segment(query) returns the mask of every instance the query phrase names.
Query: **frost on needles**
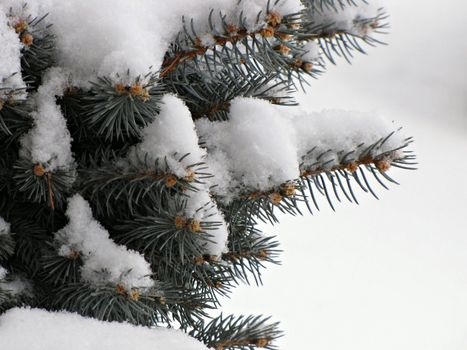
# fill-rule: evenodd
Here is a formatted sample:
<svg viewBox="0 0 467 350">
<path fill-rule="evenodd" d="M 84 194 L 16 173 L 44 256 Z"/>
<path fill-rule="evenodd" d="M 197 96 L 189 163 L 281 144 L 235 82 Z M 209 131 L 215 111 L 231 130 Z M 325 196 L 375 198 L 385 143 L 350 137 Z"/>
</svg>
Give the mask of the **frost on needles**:
<svg viewBox="0 0 467 350">
<path fill-rule="evenodd" d="M 306 208 L 313 213 L 324 201 L 334 208 L 338 200 L 358 201 L 358 189 L 376 195 L 375 186 L 396 182 L 387 174 L 392 167 L 412 169 L 415 156 L 406 148 L 411 142 L 397 125 L 371 113 L 327 110 L 318 113 L 295 108 L 294 92 L 307 86 L 340 56 L 349 60 L 355 52 L 362 52 L 366 44 L 375 45 L 387 24 L 384 9 L 375 1 L 293 0 L 113 1 L 0 0 L 0 266 L 0 347 L 16 338 L 15 324 L 44 319 L 41 342 L 56 337 L 51 329 L 63 328 L 62 346 L 73 324 L 94 338 L 96 347 L 114 346 L 91 329 L 99 329 L 118 338 L 118 332 L 140 338 L 142 348 L 154 342 L 162 349 L 173 339 L 173 347 L 229 349 L 275 348 L 274 340 L 282 335 L 277 324 L 262 316 L 211 316 L 223 297 L 238 283 L 261 283 L 261 270 L 269 263 L 278 263 L 278 241 L 257 229 L 258 221 L 276 223 L 278 212 L 296 215 Z M 21 335 L 26 344 L 39 341 L 37 331 Z M 164 327 L 178 327 L 180 332 L 165 332 Z"/>
</svg>

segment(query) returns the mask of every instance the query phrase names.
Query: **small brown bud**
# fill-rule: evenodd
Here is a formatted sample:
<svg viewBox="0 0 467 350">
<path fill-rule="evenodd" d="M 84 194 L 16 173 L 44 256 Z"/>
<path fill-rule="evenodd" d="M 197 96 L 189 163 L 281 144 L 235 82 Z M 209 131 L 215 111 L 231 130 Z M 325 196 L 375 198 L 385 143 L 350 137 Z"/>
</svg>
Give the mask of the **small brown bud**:
<svg viewBox="0 0 467 350">
<path fill-rule="evenodd" d="M 33 43 L 33 36 L 31 34 L 27 33 L 21 36 L 21 42 L 26 46 L 31 46 Z"/>
<path fill-rule="evenodd" d="M 287 197 L 293 196 L 294 195 L 296 191 L 296 187 L 294 183 L 292 182 L 288 182 L 282 186 L 282 193 Z"/>
<path fill-rule="evenodd" d="M 167 304 L 166 303 L 166 298 L 164 296 L 160 296 L 159 299 L 159 303 L 163 305 Z"/>
<path fill-rule="evenodd" d="M 210 255 L 208 256 L 209 258 L 209 262 L 214 262 L 219 261 L 220 257 L 216 255 Z"/>
<path fill-rule="evenodd" d="M 201 225 L 199 221 L 195 219 L 191 219 L 187 225 L 188 230 L 189 230 L 194 233 L 198 233 L 202 231 Z"/>
<path fill-rule="evenodd" d="M 3 108 L 5 103 L 1 98 L 0 101 L 0 112 Z"/>
<path fill-rule="evenodd" d="M 303 60 L 300 58 L 296 58 L 293 63 L 293 66 L 296 68 L 301 68 L 303 65 Z"/>
<path fill-rule="evenodd" d="M 195 265 L 199 265 L 197 266 L 204 264 L 205 260 L 203 256 L 198 256 L 196 257 L 195 257 L 193 261 Z"/>
<path fill-rule="evenodd" d="M 142 96 L 144 93 L 145 89 L 138 83 L 131 85 L 129 92 L 130 91 L 131 96 Z"/>
<path fill-rule="evenodd" d="M 238 28 L 237 26 L 233 24 L 229 24 L 227 27 L 227 31 L 229 34 L 233 34 L 238 32 Z"/>
<path fill-rule="evenodd" d="M 22 20 L 18 22 L 14 25 L 15 32 L 19 34 L 27 30 L 28 26 L 28 23 L 26 21 Z"/>
<path fill-rule="evenodd" d="M 115 90 L 118 95 L 122 95 L 127 93 L 127 89 L 125 85 L 121 83 L 117 83 L 115 86 Z"/>
<path fill-rule="evenodd" d="M 195 48 L 200 49 L 204 48 L 203 43 L 202 45 L 202 41 L 199 37 L 195 37 L 195 41 L 194 46 Z"/>
<path fill-rule="evenodd" d="M 313 64 L 309 62 L 305 62 L 303 63 L 301 68 L 305 71 L 309 73 L 311 72 L 313 68 Z"/>
<path fill-rule="evenodd" d="M 69 254 L 66 257 L 66 258 L 71 260 L 75 260 L 79 258 L 80 254 L 78 251 L 72 250 L 71 250 Z"/>
<path fill-rule="evenodd" d="M 142 95 L 141 94 L 141 99 L 143 102 L 147 102 L 150 98 L 150 95 L 148 90 L 146 89 L 144 89 L 144 91 Z"/>
<path fill-rule="evenodd" d="M 258 199 L 257 198 L 259 194 L 258 192 L 253 192 L 249 194 L 248 198 L 252 200 Z"/>
<path fill-rule="evenodd" d="M 195 175 L 195 173 L 192 169 L 188 169 L 185 176 L 184 175 L 184 180 L 189 181 L 187 182 L 191 182 L 194 181 L 196 173 Z"/>
<path fill-rule="evenodd" d="M 178 214 L 175 218 L 175 227 L 178 229 L 182 229 L 186 227 L 187 222 L 186 218 L 183 217 L 179 215 Z"/>
<path fill-rule="evenodd" d="M 278 25 L 282 22 L 282 17 L 278 12 L 272 11 L 268 13 L 266 17 L 266 22 L 270 25 L 274 27 Z"/>
<path fill-rule="evenodd" d="M 269 38 L 274 36 L 275 32 L 274 28 L 270 26 L 268 26 L 266 27 L 261 29 L 260 32 L 261 35 L 266 38 Z"/>
<path fill-rule="evenodd" d="M 46 172 L 46 171 L 42 165 L 40 164 L 36 164 L 33 169 L 34 175 L 40 177 L 44 176 Z"/>
<path fill-rule="evenodd" d="M 121 284 L 117 284 L 116 286 L 116 290 L 115 290 L 117 294 L 122 295 L 126 294 L 126 290 L 124 286 Z"/>
<path fill-rule="evenodd" d="M 293 35 L 285 33 L 280 32 L 276 32 L 275 35 L 279 38 L 284 41 L 289 41 L 293 39 Z"/>
<path fill-rule="evenodd" d="M 140 294 L 139 290 L 137 289 L 132 289 L 129 295 L 129 298 L 134 301 L 138 301 L 139 300 L 141 295 Z"/>
<path fill-rule="evenodd" d="M 256 340 L 255 340 L 254 344 L 258 347 L 262 348 L 266 347 L 269 343 L 269 340 L 265 338 L 261 338 Z"/>
<path fill-rule="evenodd" d="M 170 188 L 176 185 L 177 183 L 177 179 L 176 177 L 172 175 L 167 175 L 165 179 L 165 183 L 166 187 Z"/>
<path fill-rule="evenodd" d="M 388 160 L 382 159 L 376 161 L 375 164 L 378 170 L 383 173 L 388 171 L 389 170 L 391 166 L 391 162 Z"/>
<path fill-rule="evenodd" d="M 215 42 L 218 45 L 224 46 L 227 42 L 227 39 L 221 36 L 214 36 Z"/>
<path fill-rule="evenodd" d="M 290 53 L 291 49 L 285 45 L 281 44 L 278 44 L 274 49 L 283 55 L 288 55 Z"/>
<path fill-rule="evenodd" d="M 352 173 L 353 173 L 357 171 L 359 166 L 357 162 L 352 162 L 348 164 L 347 164 L 345 168 L 347 170 Z"/>
<path fill-rule="evenodd" d="M 274 205 L 278 205 L 282 200 L 283 198 L 281 194 L 277 192 L 275 192 L 271 194 L 270 193 L 269 197 L 271 201 Z"/>
<path fill-rule="evenodd" d="M 258 252 L 257 257 L 262 260 L 266 259 L 269 255 L 269 253 L 265 250 L 263 249 Z"/>
<path fill-rule="evenodd" d="M 298 23 L 293 23 L 289 25 L 289 28 L 292 29 L 296 30 L 300 28 L 300 24 Z"/>
</svg>

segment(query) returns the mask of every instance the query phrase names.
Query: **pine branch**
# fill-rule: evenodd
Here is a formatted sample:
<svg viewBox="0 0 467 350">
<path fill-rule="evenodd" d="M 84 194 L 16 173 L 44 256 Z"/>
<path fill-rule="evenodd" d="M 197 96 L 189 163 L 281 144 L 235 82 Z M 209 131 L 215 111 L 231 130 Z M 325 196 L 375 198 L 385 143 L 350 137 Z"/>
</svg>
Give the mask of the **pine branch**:
<svg viewBox="0 0 467 350">
<path fill-rule="evenodd" d="M 251 31 L 244 26 L 245 18 L 240 18 L 237 23 L 228 23 L 222 13 L 218 14 L 223 28 L 217 28 L 214 24 L 212 10 L 209 17 L 209 29 L 212 34 L 212 40 L 205 42 L 199 37 L 194 28 L 193 22 L 189 25 L 184 21 L 183 30 L 168 51 L 159 76 L 168 81 L 181 80 L 178 76 L 184 77 L 187 70 L 204 71 L 204 74 L 212 75 L 224 69 L 230 70 L 241 66 L 243 74 L 254 73 L 265 78 L 270 74 L 275 74 L 277 78 L 292 83 L 292 76 L 300 80 L 303 73 L 312 75 L 317 73 L 313 66 L 300 59 L 305 52 L 295 37 L 299 32 L 300 22 L 302 17 L 301 13 L 282 16 L 271 10 L 266 17 L 266 23 L 259 29 Z"/>
<path fill-rule="evenodd" d="M 229 251 L 222 255 L 222 259 L 229 263 L 232 273 L 232 277 L 236 280 L 249 284 L 251 276 L 257 285 L 262 284 L 261 275 L 261 270 L 265 268 L 265 263 L 281 264 L 278 259 L 280 251 L 278 248 L 279 244 L 274 237 L 266 237 L 250 223 L 239 223 L 234 221 L 230 221 L 230 226 L 229 241 L 228 245 Z"/>
<path fill-rule="evenodd" d="M 405 150 L 412 141 L 411 137 L 407 139 L 399 148 L 387 151 L 379 151 L 394 133 L 390 133 L 387 137 L 381 139 L 369 146 L 362 144 L 354 150 L 336 152 L 332 150 L 320 151 L 315 148 L 309 151 L 303 158 L 300 178 L 285 183 L 277 188 L 266 191 L 255 191 L 243 194 L 239 199 L 230 204 L 230 208 L 234 211 L 237 218 L 247 217 L 250 221 L 252 216 L 266 222 L 276 223 L 278 220 L 275 214 L 276 210 L 293 215 L 300 213 L 300 203 L 305 202 L 309 211 L 313 213 L 312 206 L 319 210 L 318 195 L 326 197 L 328 204 L 334 209 L 333 197 L 339 201 L 344 197 L 351 202 L 358 203 L 353 186 L 358 185 L 364 192 L 371 193 L 375 198 L 379 199 L 369 181 L 365 172 L 372 176 L 378 184 L 387 189 L 385 182 L 396 183 L 387 173 L 391 166 L 411 170 L 416 164 L 414 155 L 409 151 Z M 310 165 L 309 158 L 314 160 Z M 339 158 L 334 158 L 337 153 Z"/>
<path fill-rule="evenodd" d="M 278 329 L 278 323 L 268 324 L 269 318 L 258 316 L 246 316 L 234 317 L 233 315 L 225 317 L 221 315 L 207 324 L 201 323 L 197 324 L 189 334 L 193 336 L 204 343 L 210 348 L 217 350 L 236 349 L 243 350 L 259 348 L 272 349 L 277 349 L 271 342 L 282 336 L 282 332 Z"/>
<path fill-rule="evenodd" d="M 364 17 L 358 14 L 353 17 L 351 21 L 341 21 L 339 15 L 345 18 L 347 9 L 358 8 L 358 6 L 369 6 L 365 1 L 341 0 L 336 1 L 332 0 L 306 0 L 307 8 L 303 27 L 302 40 L 314 40 L 318 42 L 321 50 L 325 56 L 331 63 L 336 64 L 335 55 L 342 57 L 349 63 L 353 57 L 354 52 L 365 53 L 364 44 L 371 46 L 375 46 L 378 44 L 384 45 L 385 43 L 375 38 L 373 34 L 386 34 L 388 27 L 387 21 L 388 17 L 383 8 L 379 8 L 376 15 L 372 17 Z"/>
<path fill-rule="evenodd" d="M 45 24 L 45 19 L 49 14 L 43 16 L 34 18 L 28 17 L 28 18 L 12 24 L 13 27 L 18 35 L 20 40 L 23 44 L 21 61 L 22 73 L 25 78 L 30 90 L 36 89 L 40 85 L 41 81 L 42 73 L 54 63 L 53 56 L 54 56 L 55 38 L 50 32 L 50 24 Z"/>
<path fill-rule="evenodd" d="M 196 191 L 206 177 L 210 176 L 206 171 L 204 164 L 193 164 L 187 167 L 185 177 L 181 178 L 175 175 L 170 170 L 166 160 L 156 159 L 152 165 L 146 159 L 140 159 L 136 163 L 132 163 L 113 154 L 103 154 L 87 161 L 87 167 L 80 169 L 80 179 L 76 185 L 77 189 L 90 199 L 97 212 L 98 216 L 112 216 L 119 212 L 124 218 L 128 215 L 124 213 L 134 214 L 138 209 L 144 212 L 151 211 L 153 207 L 164 208 L 164 204 L 171 201 L 175 194 L 183 195 L 186 191 Z M 187 155 L 174 155 L 181 162 Z"/>
</svg>

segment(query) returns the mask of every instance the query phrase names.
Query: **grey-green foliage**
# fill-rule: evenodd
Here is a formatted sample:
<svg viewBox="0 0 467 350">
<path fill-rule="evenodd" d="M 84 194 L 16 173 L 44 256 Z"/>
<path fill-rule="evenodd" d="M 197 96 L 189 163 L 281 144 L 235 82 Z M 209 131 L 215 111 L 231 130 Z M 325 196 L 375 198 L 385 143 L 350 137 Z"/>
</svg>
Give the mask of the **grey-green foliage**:
<svg viewBox="0 0 467 350">
<path fill-rule="evenodd" d="M 160 158 L 154 165 L 141 158 L 138 166 L 119 163 L 131 147 L 141 141 L 140 128 L 151 122 L 159 110 L 161 95 L 172 92 L 184 99 L 194 118 L 208 118 L 216 122 L 228 119 L 230 101 L 239 96 L 253 96 L 284 106 L 295 104 L 292 94 L 298 87 L 303 87 L 324 70 L 325 58 L 306 66 L 302 59 L 306 42 L 312 40 L 319 42 L 325 57 L 334 63 L 334 54 L 350 57 L 352 50 L 363 51 L 362 43 L 377 43 L 371 35 L 358 37 L 331 23 L 315 24 L 321 10 L 332 8 L 337 12 L 348 6 L 358 6 L 358 1 L 307 0 L 307 11 L 282 17 L 279 23 L 268 23 L 275 30 L 273 39 L 268 33 L 248 33 L 240 18 L 238 23 L 227 23 L 221 13 L 207 13 L 206 17 L 221 16 L 222 28 L 210 28 L 217 33 L 215 46 L 201 47 L 188 17 L 183 20 L 183 29 L 166 54 L 162 70 L 148 72 L 149 83 L 141 88 L 148 93 L 143 96 L 132 96 L 128 86 L 115 87 L 107 77 L 99 77 L 88 91 L 70 87 L 58 101 L 73 139 L 72 147 L 78 169 L 41 173 L 41 166 L 19 157 L 20 139 L 31 127 L 30 113 L 33 108 L 29 100 L 1 101 L 0 116 L 0 215 L 10 222 L 15 235 L 0 236 L 0 264 L 4 264 L 13 276 L 28 279 L 33 289 L 32 297 L 15 296 L 0 287 L 0 313 L 13 306 L 25 304 L 52 310 L 64 309 L 103 320 L 127 321 L 143 325 L 178 325 L 211 347 L 245 349 L 257 347 L 274 348 L 273 340 L 281 335 L 276 324 L 268 325 L 267 318 L 222 316 L 209 322 L 208 311 L 219 307 L 220 297 L 227 294 L 238 283 L 261 283 L 261 271 L 266 263 L 278 263 L 279 246 L 275 238 L 266 236 L 256 228 L 257 221 L 278 222 L 277 213 L 300 214 L 306 204 L 309 210 L 319 209 L 319 197 L 323 197 L 333 207 L 333 200 L 346 199 L 357 202 L 355 187 L 374 193 L 367 175 L 371 175 L 383 186 L 392 179 L 375 165 L 365 161 L 365 153 L 357 150 L 342 150 L 341 168 L 328 170 L 325 153 L 318 156 L 317 172 L 305 174 L 299 179 L 290 179 L 289 187 L 276 188 L 264 193 L 244 193 L 232 202 L 221 206 L 229 231 L 228 251 L 219 260 L 202 253 L 202 240 L 210 239 L 209 230 L 219 223 L 207 220 L 199 223 L 201 234 L 187 225 L 176 226 L 177 217 L 185 208 L 187 199 L 211 174 L 203 163 L 189 166 L 193 178 L 178 178 L 171 174 L 165 160 Z M 108 230 L 115 241 L 143 254 L 150 263 L 158 283 L 154 288 L 125 292 L 111 284 L 94 285 L 81 281 L 80 270 L 83 263 L 79 253 L 65 257 L 59 255 L 52 234 L 66 225 L 66 198 L 78 192 L 90 202 L 95 217 Z M 44 70 L 53 65 L 54 38 L 47 30 L 48 26 L 40 26 L 46 33 L 23 53 L 22 74 L 30 78 L 27 91 L 35 92 Z M 393 160 L 393 165 L 406 168 L 413 165 L 413 155 L 407 152 L 403 158 Z M 382 17 L 357 20 L 370 22 L 376 31 L 385 27 Z M 30 20 L 29 30 L 46 21 L 45 17 Z M 236 28 L 235 40 L 225 30 L 230 24 Z M 353 173 L 345 167 L 352 162 L 361 167 Z M 362 146 L 374 150 L 383 140 L 376 144 Z M 281 196 L 279 201 L 271 200 L 271 195 Z M 358 152 L 360 159 L 351 158 Z M 181 154 L 177 158 L 181 160 L 187 155 Z"/>
</svg>

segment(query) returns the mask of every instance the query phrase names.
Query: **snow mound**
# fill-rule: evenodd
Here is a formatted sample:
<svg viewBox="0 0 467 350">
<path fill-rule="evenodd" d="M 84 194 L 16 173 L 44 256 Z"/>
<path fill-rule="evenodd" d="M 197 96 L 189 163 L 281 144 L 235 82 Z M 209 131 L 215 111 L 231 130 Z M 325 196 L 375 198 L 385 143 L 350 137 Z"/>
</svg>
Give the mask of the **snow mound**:
<svg viewBox="0 0 467 350">
<path fill-rule="evenodd" d="M 369 146 L 381 141 L 380 146 L 374 148 L 369 155 L 377 157 L 400 148 L 405 142 L 404 136 L 392 122 L 372 113 L 366 113 L 337 110 L 325 110 L 321 112 L 302 112 L 297 114 L 273 105 L 266 101 L 252 98 L 236 98 L 232 103 L 228 122 L 213 122 L 203 119 L 196 122 L 197 131 L 208 149 L 206 162 L 214 176 L 209 179 L 212 190 L 223 202 L 228 202 L 246 190 L 268 190 L 300 176 L 302 170 L 310 170 L 315 165 L 324 166 L 323 171 L 339 165 L 343 155 L 349 153 L 347 159 L 358 159 Z"/>
<path fill-rule="evenodd" d="M 140 327 L 124 323 L 105 322 L 83 317 L 76 314 L 65 312 L 49 312 L 38 309 L 16 308 L 8 311 L 0 317 L 0 349 L 9 350 L 97 350 L 208 350 L 203 344 L 180 331 L 166 328 L 151 328 Z"/>
<path fill-rule="evenodd" d="M 109 234 L 92 216 L 92 211 L 87 201 L 78 194 L 70 198 L 66 214 L 69 219 L 69 224 L 55 234 L 55 239 L 62 244 L 58 253 L 63 256 L 70 256 L 73 252 L 77 252 L 82 256 L 84 263 L 81 271 L 83 280 L 96 284 L 110 283 L 121 284 L 129 289 L 133 287 L 151 287 L 155 282 L 149 277 L 152 273 L 149 264 L 142 255 L 123 246 L 118 245 L 110 239 Z"/>
</svg>

